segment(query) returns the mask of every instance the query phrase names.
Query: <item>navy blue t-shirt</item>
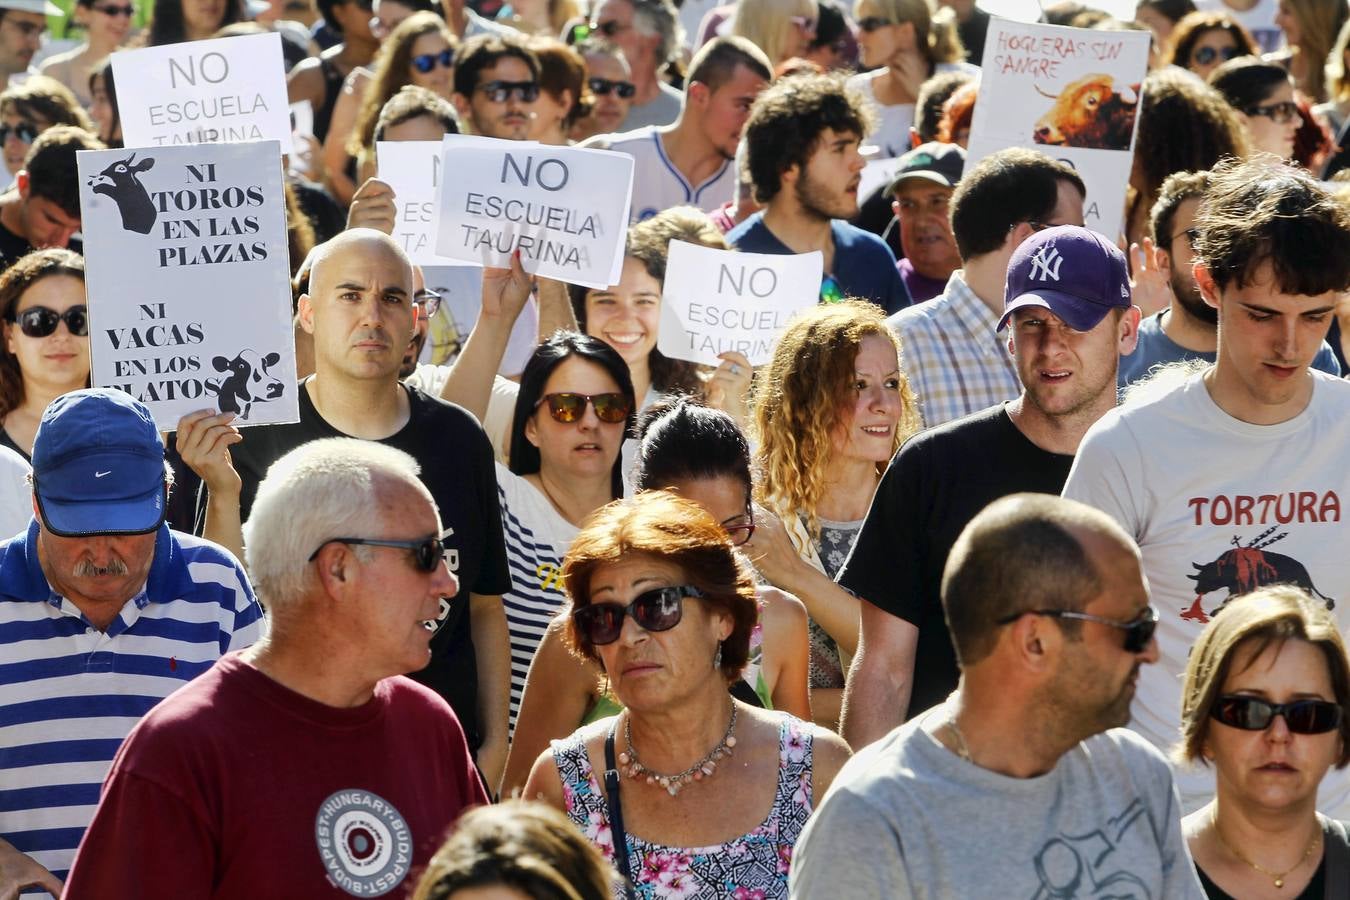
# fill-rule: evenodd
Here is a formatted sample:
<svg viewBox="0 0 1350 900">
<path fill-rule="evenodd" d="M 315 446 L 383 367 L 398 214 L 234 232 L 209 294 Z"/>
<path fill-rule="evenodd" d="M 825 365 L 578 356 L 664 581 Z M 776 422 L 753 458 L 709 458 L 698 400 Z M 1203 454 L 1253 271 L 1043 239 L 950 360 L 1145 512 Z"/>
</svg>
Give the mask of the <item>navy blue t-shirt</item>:
<svg viewBox="0 0 1350 900">
<path fill-rule="evenodd" d="M 833 272 L 824 273 L 833 276 L 846 296 L 867 299 L 883 307 L 889 315 L 911 305 L 911 298 L 896 268 L 896 261 L 890 249 L 879 237 L 840 220 L 832 220 L 831 229 L 835 247 Z M 756 253 L 789 254 L 794 252 L 779 240 L 763 223 L 763 212 L 751 216 L 726 235 L 728 243 L 740 251 Z"/>
</svg>

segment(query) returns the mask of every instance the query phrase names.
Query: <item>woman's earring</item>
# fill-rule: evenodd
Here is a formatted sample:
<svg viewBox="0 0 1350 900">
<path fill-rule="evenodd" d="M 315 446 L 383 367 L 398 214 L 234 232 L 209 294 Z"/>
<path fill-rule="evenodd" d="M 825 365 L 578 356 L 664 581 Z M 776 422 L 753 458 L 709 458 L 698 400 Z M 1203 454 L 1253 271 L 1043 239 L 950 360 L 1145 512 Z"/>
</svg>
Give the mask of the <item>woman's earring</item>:
<svg viewBox="0 0 1350 900">
<path fill-rule="evenodd" d="M 713 662 L 714 669 L 720 669 L 722 662 L 722 644 L 720 641 L 717 646 L 717 650 Z"/>
</svg>

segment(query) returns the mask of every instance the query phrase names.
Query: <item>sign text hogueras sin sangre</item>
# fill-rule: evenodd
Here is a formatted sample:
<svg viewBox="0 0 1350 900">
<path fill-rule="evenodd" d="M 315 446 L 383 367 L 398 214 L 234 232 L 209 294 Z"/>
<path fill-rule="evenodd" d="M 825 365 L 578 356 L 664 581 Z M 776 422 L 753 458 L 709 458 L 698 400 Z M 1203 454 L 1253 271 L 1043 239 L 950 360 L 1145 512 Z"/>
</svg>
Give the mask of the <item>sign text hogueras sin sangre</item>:
<svg viewBox="0 0 1350 900">
<path fill-rule="evenodd" d="M 223 184 L 218 177 L 216 163 L 185 165 L 185 182 L 182 186 L 150 192 L 150 198 L 160 218 L 157 227 L 163 242 L 157 249 L 159 267 L 206 265 L 260 260 L 268 257 L 266 242 L 249 239 L 260 230 L 258 217 L 249 212 L 265 204 L 263 187 L 257 184 Z"/>
</svg>

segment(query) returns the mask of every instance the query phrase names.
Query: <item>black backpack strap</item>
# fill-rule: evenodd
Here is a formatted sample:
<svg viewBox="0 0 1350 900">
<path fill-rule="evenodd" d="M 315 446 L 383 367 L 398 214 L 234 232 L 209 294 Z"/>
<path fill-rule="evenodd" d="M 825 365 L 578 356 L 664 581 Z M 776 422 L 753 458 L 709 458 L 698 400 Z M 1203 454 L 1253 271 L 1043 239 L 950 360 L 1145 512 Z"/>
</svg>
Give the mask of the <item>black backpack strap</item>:
<svg viewBox="0 0 1350 900">
<path fill-rule="evenodd" d="M 614 860 L 615 866 L 624 882 L 624 895 L 630 900 L 634 898 L 629 857 L 620 801 L 620 774 L 617 768 L 615 754 L 616 732 L 618 717 L 611 726 L 605 742 L 605 761 L 606 769 L 604 776 L 607 797 L 606 802 L 614 848 Z"/>
</svg>

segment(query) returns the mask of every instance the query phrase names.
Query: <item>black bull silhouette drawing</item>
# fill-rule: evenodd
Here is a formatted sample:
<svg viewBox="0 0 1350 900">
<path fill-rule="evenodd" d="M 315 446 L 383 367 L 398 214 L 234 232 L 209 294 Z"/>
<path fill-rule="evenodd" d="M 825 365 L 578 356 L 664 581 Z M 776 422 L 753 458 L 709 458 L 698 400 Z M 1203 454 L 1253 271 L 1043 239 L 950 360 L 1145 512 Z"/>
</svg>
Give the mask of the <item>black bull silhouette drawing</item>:
<svg viewBox="0 0 1350 900">
<path fill-rule="evenodd" d="M 1293 585 L 1324 601 L 1328 610 L 1335 608 L 1335 601 L 1317 590 L 1305 566 L 1291 556 L 1265 551 L 1264 547 L 1284 537 L 1287 532 L 1264 541 L 1273 531 L 1273 527 L 1245 546 L 1240 545 L 1238 536 L 1233 538 L 1234 547 L 1204 565 L 1192 563 L 1195 573 L 1186 576 L 1196 582 L 1196 597 L 1192 605 L 1181 614 L 1181 618 L 1204 623 L 1213 615 L 1221 611 L 1228 601 L 1263 586 L 1278 584 Z M 1228 592 L 1221 603 L 1207 614 L 1201 603 L 1205 594 L 1226 588 Z"/>
<path fill-rule="evenodd" d="M 117 204 L 124 229 L 148 235 L 157 219 L 157 212 L 147 190 L 140 181 L 139 174 L 154 167 L 154 158 L 146 158 L 134 163 L 136 154 L 134 151 L 128 158 L 113 162 L 97 175 L 90 178 L 89 184 L 93 193 L 107 195 Z"/>
</svg>

